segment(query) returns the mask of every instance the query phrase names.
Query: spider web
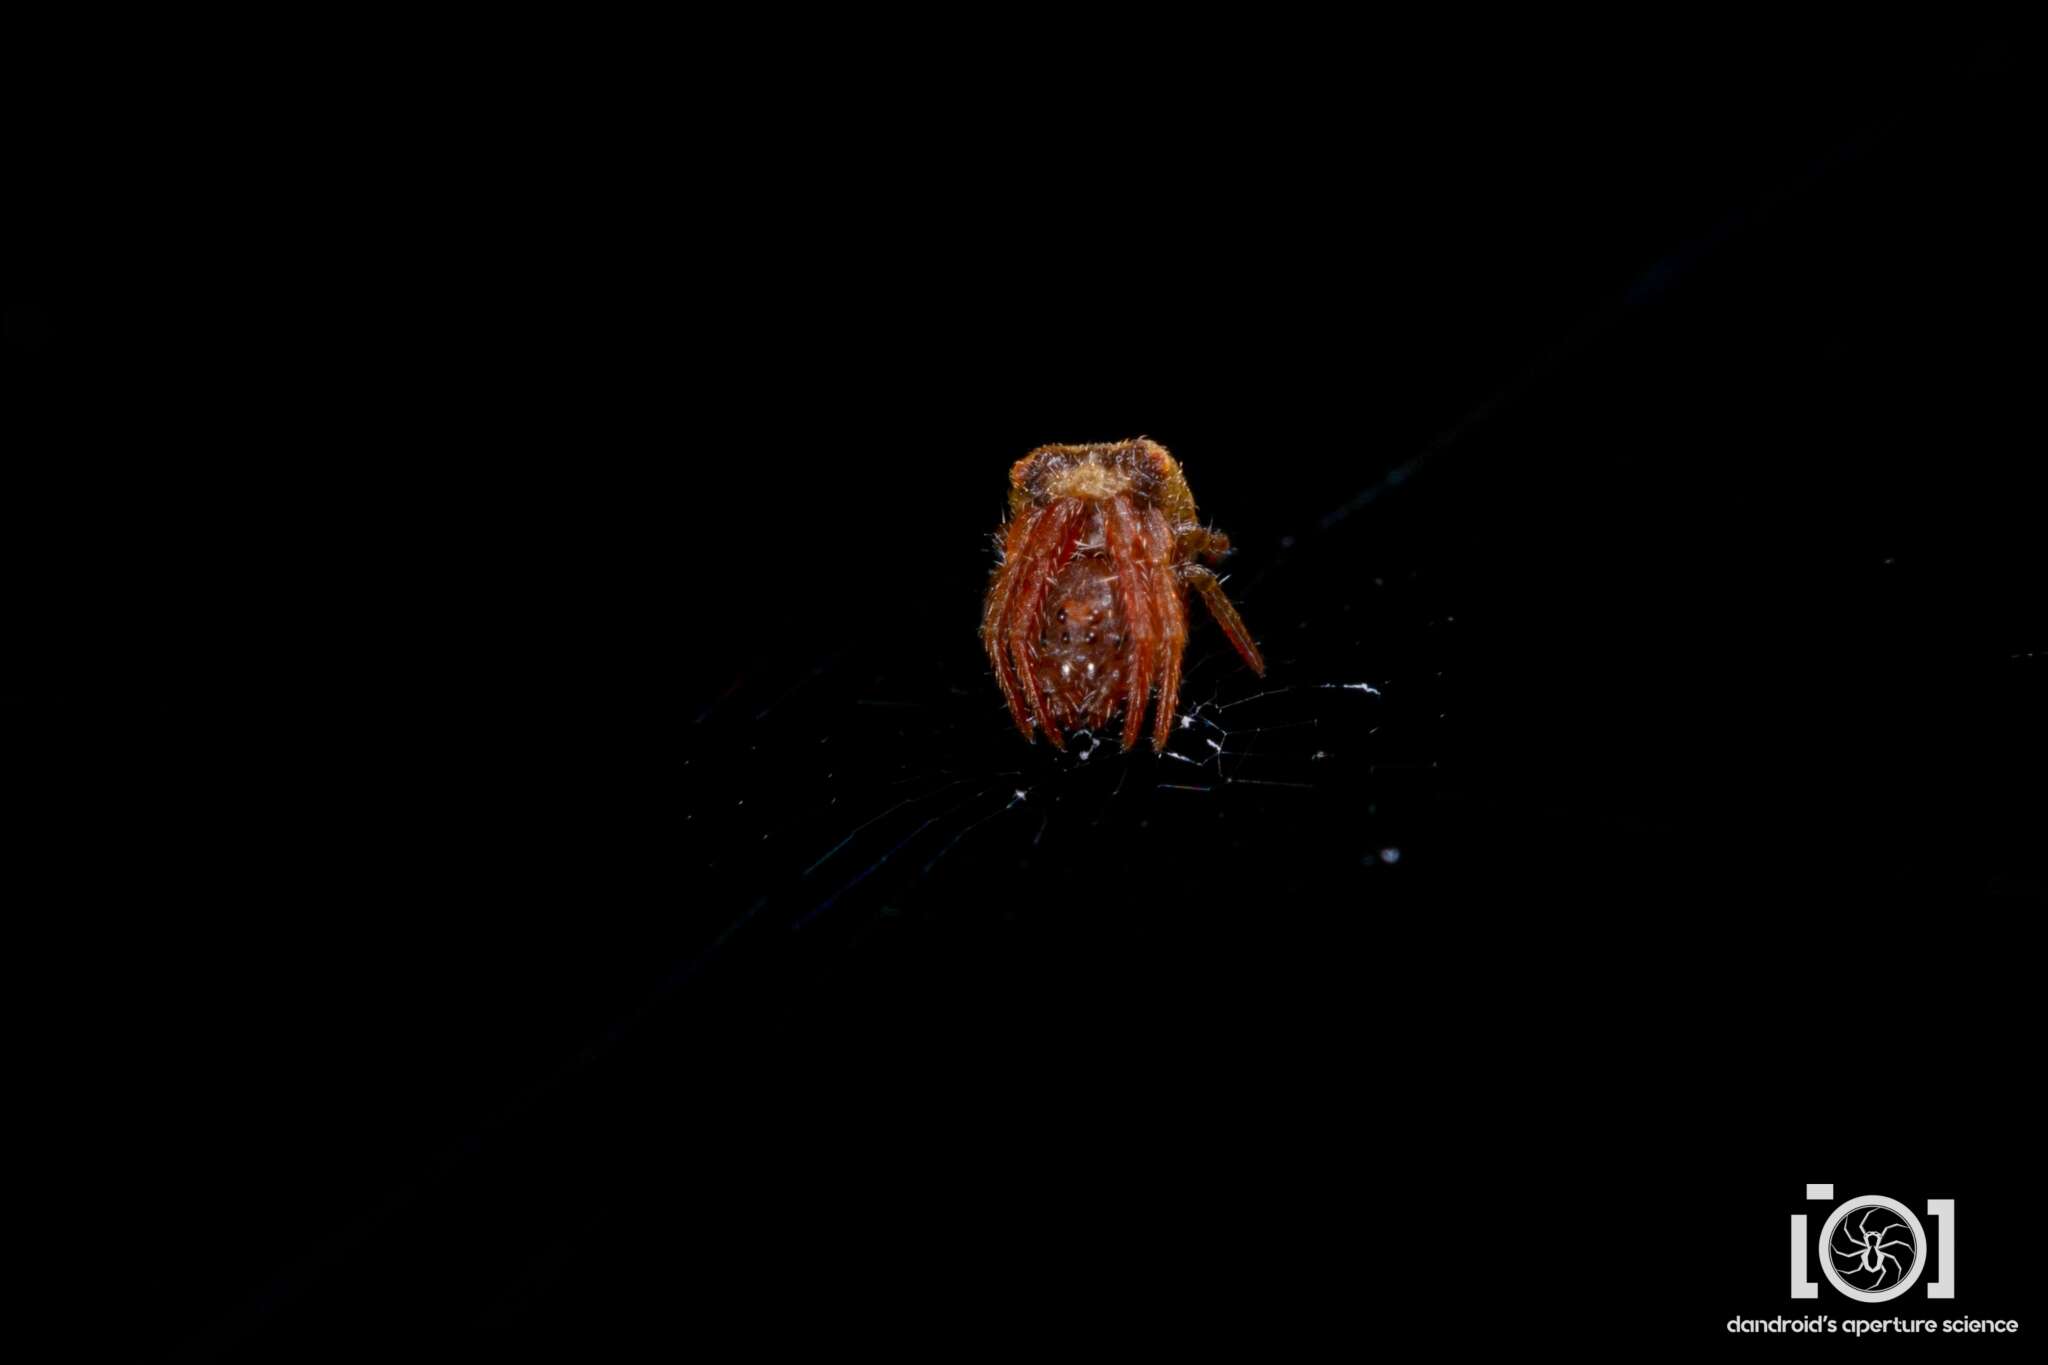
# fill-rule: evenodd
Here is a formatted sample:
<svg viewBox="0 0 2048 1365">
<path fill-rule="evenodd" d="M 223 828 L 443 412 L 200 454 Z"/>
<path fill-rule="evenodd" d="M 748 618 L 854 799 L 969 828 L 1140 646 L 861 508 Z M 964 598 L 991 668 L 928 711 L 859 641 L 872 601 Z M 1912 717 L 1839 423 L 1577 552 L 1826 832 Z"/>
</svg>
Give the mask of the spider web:
<svg viewBox="0 0 2048 1365">
<path fill-rule="evenodd" d="M 1415 864 L 1410 831 L 1441 764 L 1447 720 L 1442 646 L 1456 618 L 1436 608 L 1421 572 L 1393 567 L 1362 577 L 1363 593 L 1327 596 L 1286 620 L 1289 587 L 1320 561 L 1287 545 L 1274 571 L 1231 584 L 1250 620 L 1261 611 L 1270 672 L 1263 680 L 1244 670 L 1211 624 L 1196 624 L 1176 723 L 1165 751 L 1120 751 L 1115 734 L 1077 733 L 1064 753 L 1014 734 L 966 616 L 938 670 L 891 668 L 892 648 L 842 651 L 794 677 L 742 678 L 694 718 L 690 766 L 718 776 L 708 784 L 693 771 L 683 822 L 706 881 L 754 889 L 745 908 L 718 932 L 710 953 L 781 936 L 854 946 L 886 938 L 900 925 L 962 914 L 1074 913 L 1081 904 L 1133 900 L 1118 887 L 1138 886 L 1147 905 L 1178 905 L 1254 885 L 1383 879 Z M 815 782 L 789 783 L 790 772 L 815 772 Z"/>
</svg>

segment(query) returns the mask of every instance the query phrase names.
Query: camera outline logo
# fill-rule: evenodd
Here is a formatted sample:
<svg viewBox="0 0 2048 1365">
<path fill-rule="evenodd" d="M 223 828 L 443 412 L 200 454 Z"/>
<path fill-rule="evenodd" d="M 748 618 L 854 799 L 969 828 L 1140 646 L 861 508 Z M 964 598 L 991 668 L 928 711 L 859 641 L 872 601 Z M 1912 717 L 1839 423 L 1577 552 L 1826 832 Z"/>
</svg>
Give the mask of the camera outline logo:
<svg viewBox="0 0 2048 1365">
<path fill-rule="evenodd" d="M 1938 1278 L 1925 1277 L 1933 1260 L 1927 1230 L 1916 1213 L 1904 1203 L 1883 1195 L 1865 1194 L 1843 1200 L 1824 1221 L 1818 1241 L 1818 1255 L 1824 1278 L 1843 1296 L 1862 1303 L 1883 1303 L 1906 1294 L 1925 1278 L 1927 1298 L 1953 1299 L 1956 1281 L 1956 1200 L 1929 1199 L 1925 1210 L 1936 1229 L 1940 1273 Z M 1802 1213 L 1791 1215 L 1791 1298 L 1818 1298 L 1819 1286 L 1808 1274 L 1809 1216 Z M 1833 1201 L 1832 1184 L 1808 1184 L 1806 1190 L 1809 1201 Z M 1910 1262 L 1900 1253 L 1911 1250 Z"/>
</svg>

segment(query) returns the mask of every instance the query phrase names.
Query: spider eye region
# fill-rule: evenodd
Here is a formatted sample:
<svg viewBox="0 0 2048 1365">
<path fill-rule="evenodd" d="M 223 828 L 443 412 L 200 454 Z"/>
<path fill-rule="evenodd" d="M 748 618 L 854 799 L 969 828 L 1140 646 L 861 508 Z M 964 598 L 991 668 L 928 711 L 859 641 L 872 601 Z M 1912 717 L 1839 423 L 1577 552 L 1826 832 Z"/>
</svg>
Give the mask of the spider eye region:
<svg viewBox="0 0 2048 1365">
<path fill-rule="evenodd" d="M 1042 485 L 1045 492 L 1053 498 L 1077 498 L 1086 501 L 1099 501 L 1119 495 L 1131 487 L 1131 480 L 1128 474 L 1114 467 L 1092 462 L 1084 462 L 1051 472 Z"/>
</svg>

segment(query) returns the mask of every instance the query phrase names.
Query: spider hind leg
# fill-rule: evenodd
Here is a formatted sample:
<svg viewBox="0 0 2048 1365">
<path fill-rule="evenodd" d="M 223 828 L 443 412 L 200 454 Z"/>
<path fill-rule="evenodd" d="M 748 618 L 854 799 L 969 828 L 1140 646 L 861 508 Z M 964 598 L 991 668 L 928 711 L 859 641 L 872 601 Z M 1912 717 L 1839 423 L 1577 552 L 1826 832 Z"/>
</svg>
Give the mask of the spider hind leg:
<svg viewBox="0 0 2048 1365">
<path fill-rule="evenodd" d="M 1213 571 L 1198 565 L 1188 565 L 1183 568 L 1183 575 L 1201 594 L 1208 609 L 1246 664 L 1257 675 L 1263 677 L 1265 672 L 1264 660 L 1245 623 L 1223 590 L 1221 581 Z"/>
<path fill-rule="evenodd" d="M 1071 503 L 1055 503 L 1027 521 L 1016 523 L 1007 543 L 1009 547 L 984 618 L 983 637 L 1014 720 L 1027 739 L 1035 739 L 1034 721 L 1056 748 L 1064 748 L 1064 738 L 1036 673 L 1032 636 L 1037 628 L 1037 616 L 1051 580 L 1072 553 L 1079 533 L 1077 510 Z"/>
<path fill-rule="evenodd" d="M 1108 498 L 1104 504 L 1105 545 L 1115 569 L 1126 635 L 1124 703 L 1125 711 L 1120 746 L 1127 751 L 1136 744 L 1152 689 L 1161 641 L 1161 632 L 1144 552 L 1144 544 L 1127 497 Z"/>
</svg>

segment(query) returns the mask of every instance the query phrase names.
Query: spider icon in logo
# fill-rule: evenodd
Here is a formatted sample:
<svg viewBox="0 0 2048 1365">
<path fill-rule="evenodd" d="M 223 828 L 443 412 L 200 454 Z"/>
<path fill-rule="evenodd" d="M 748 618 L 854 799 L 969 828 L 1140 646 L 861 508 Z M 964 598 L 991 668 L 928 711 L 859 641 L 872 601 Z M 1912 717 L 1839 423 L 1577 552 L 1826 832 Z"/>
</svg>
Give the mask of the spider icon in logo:
<svg viewBox="0 0 2048 1365">
<path fill-rule="evenodd" d="M 1820 1233 L 1822 1267 L 1829 1281 L 1844 1295 L 1867 1302 L 1882 1302 L 1902 1294 L 1917 1281 L 1923 1269 L 1925 1234 L 1917 1218 L 1904 1204 L 1879 1196 L 1865 1196 L 1845 1201 L 1827 1221 Z"/>
</svg>

